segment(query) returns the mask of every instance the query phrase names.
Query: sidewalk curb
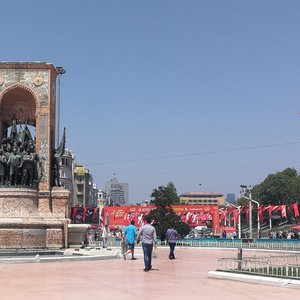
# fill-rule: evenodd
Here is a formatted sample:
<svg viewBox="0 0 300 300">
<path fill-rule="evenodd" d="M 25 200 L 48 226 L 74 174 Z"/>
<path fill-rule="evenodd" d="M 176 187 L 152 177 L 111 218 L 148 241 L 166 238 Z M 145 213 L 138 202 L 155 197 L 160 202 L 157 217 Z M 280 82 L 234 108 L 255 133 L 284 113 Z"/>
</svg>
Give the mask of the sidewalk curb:
<svg viewBox="0 0 300 300">
<path fill-rule="evenodd" d="M 233 273 L 218 271 L 211 271 L 209 272 L 208 273 L 208 278 L 225 280 L 229 280 L 249 283 L 256 284 L 275 286 L 279 287 L 286 288 L 300 289 L 300 280 L 287 279 L 270 277 L 242 274 Z"/>
</svg>

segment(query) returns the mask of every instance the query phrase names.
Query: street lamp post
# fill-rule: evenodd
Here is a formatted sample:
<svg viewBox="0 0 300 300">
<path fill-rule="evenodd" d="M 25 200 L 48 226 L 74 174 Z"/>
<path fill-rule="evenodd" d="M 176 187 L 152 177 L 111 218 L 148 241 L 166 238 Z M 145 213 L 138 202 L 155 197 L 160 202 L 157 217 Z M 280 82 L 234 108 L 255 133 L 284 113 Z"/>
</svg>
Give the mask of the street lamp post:
<svg viewBox="0 0 300 300">
<path fill-rule="evenodd" d="M 253 234 L 252 217 L 252 209 L 251 192 L 251 184 L 249 187 L 245 185 L 240 185 L 241 189 L 241 196 L 249 200 L 249 231 L 250 235 L 249 238 L 251 239 L 253 238 Z M 249 198 L 244 196 L 245 192 L 246 193 L 249 192 Z"/>
<path fill-rule="evenodd" d="M 250 239 L 254 238 L 253 237 L 253 231 L 252 216 L 252 199 L 251 201 L 252 194 L 251 196 L 251 191 L 250 189 L 249 196 L 249 221 L 250 235 Z"/>
<path fill-rule="evenodd" d="M 66 72 L 66 70 L 62 67 L 56 67 L 56 70 L 58 74 L 58 96 L 57 113 L 57 142 L 56 140 L 57 147 L 59 146 L 60 132 L 60 101 L 61 103 L 60 96 L 61 92 L 60 91 L 60 84 L 61 86 L 60 79 L 61 75 L 65 74 Z"/>
<path fill-rule="evenodd" d="M 241 239 L 241 206 L 236 206 L 232 204 L 229 205 L 232 206 L 238 209 L 238 238 Z"/>
<path fill-rule="evenodd" d="M 257 204 L 257 210 L 258 211 L 260 206 L 259 202 L 249 197 L 249 198 L 245 196 L 241 196 L 244 198 L 248 200 L 249 200 L 249 211 L 250 211 L 250 203 L 254 202 L 255 203 Z M 260 224 L 259 213 L 257 212 L 257 225 L 258 239 L 260 236 Z M 249 212 L 249 216 L 250 216 L 250 212 Z"/>
<path fill-rule="evenodd" d="M 249 197 L 248 197 L 244 195 L 240 195 L 244 198 L 248 200 L 249 200 L 249 225 L 250 237 L 252 240 L 253 236 L 252 219 L 252 202 L 256 203 L 257 205 L 257 227 L 258 239 L 260 236 L 260 225 L 259 212 L 258 214 L 260 204 L 259 203 L 259 202 L 253 199 L 252 200 L 251 187 L 250 185 L 249 188 L 247 186 L 241 185 L 241 187 L 245 192 L 249 192 Z"/>
</svg>

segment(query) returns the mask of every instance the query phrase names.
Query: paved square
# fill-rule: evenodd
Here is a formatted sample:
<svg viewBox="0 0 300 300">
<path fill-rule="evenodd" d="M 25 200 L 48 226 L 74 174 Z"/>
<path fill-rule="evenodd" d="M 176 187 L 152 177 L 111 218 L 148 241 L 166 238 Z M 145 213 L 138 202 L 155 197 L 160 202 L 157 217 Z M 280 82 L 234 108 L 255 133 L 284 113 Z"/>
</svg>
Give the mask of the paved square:
<svg viewBox="0 0 300 300">
<path fill-rule="evenodd" d="M 198 248 L 184 249 L 175 248 L 176 260 L 168 260 L 168 248 L 158 248 L 157 253 L 157 259 L 153 260 L 153 270 L 147 273 L 143 272 L 143 259 L 141 254 L 137 256 L 136 261 L 119 259 L 72 262 L 15 264 L 0 264 L 0 300 L 12 299 L 16 300 L 23 299 L 49 299 L 53 300 L 100 299 L 122 300 L 143 299 L 172 299 L 189 300 L 193 299 L 222 300 L 248 299 L 259 300 L 279 299 L 294 300 L 300 298 L 300 292 L 297 290 L 221 280 L 207 278 L 208 271 L 215 270 L 217 265 L 217 257 L 235 257 L 238 250 L 229 250 Z"/>
</svg>

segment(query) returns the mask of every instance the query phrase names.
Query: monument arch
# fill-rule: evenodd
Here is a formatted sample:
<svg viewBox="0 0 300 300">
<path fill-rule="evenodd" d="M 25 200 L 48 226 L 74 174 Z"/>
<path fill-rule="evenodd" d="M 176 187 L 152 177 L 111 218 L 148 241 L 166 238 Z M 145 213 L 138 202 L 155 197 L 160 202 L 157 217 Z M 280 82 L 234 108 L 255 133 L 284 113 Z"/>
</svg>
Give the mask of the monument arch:
<svg viewBox="0 0 300 300">
<path fill-rule="evenodd" d="M 53 171 L 55 144 L 56 96 L 56 80 L 60 73 L 59 68 L 55 68 L 52 64 L 37 62 L 0 62 L 0 158 L 3 157 L 4 172 L 0 182 L 0 248 L 65 248 L 67 244 L 68 205 L 70 193 L 62 187 L 53 185 Z M 35 127 L 35 136 L 26 130 L 31 126 Z M 8 164 L 9 172 L 5 168 L 5 164 Z M 34 159 L 34 173 L 32 168 Z"/>
</svg>

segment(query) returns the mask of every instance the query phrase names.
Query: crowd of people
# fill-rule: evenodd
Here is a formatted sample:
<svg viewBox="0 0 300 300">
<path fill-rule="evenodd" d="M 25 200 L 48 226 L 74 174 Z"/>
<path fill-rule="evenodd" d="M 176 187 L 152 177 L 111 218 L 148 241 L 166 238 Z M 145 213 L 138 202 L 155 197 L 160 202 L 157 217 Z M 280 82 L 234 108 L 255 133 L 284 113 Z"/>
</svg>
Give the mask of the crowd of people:
<svg viewBox="0 0 300 300">
<path fill-rule="evenodd" d="M 269 232 L 269 238 L 272 239 L 298 239 L 300 234 L 294 231 L 288 230 L 287 231 L 281 230 L 274 231 L 276 230 L 274 230 Z"/>
<path fill-rule="evenodd" d="M 151 225 L 151 218 L 144 216 L 144 225 L 137 230 L 135 226 L 135 221 L 131 219 L 130 225 L 126 226 L 124 230 L 119 228 L 113 232 L 111 232 L 108 226 L 102 224 L 98 230 L 93 232 L 89 231 L 87 234 L 87 238 L 83 246 L 91 245 L 95 241 L 99 243 L 99 247 L 101 243 L 103 248 L 107 248 L 107 240 L 109 236 L 113 236 L 120 237 L 121 243 L 122 254 L 125 261 L 127 260 L 128 255 L 131 255 L 131 260 L 136 260 L 135 253 L 135 245 L 141 244 L 143 252 L 144 260 L 144 271 L 147 272 L 152 269 L 152 255 L 153 251 L 157 246 L 157 236 L 155 227 Z M 166 240 L 169 246 L 169 259 L 171 260 L 175 259 L 175 253 L 176 239 L 178 238 L 178 234 L 173 225 L 171 223 L 170 226 L 166 232 Z"/>
</svg>

